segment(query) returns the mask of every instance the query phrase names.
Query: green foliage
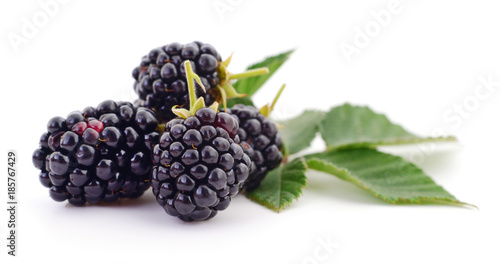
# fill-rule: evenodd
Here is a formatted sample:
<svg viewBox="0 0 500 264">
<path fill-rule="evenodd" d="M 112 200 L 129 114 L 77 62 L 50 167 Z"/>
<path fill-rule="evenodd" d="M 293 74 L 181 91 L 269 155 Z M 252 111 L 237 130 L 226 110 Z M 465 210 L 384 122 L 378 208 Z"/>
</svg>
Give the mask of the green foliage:
<svg viewBox="0 0 500 264">
<path fill-rule="evenodd" d="M 313 139 L 314 139 L 318 131 L 319 125 L 325 114 L 319 111 L 305 111 L 299 116 L 289 120 L 285 121 L 280 124 L 284 127 L 280 132 L 284 142 L 286 142 L 286 146 L 289 154 L 294 154 L 308 147 Z"/>
<path fill-rule="evenodd" d="M 265 67 L 269 68 L 269 73 L 267 74 L 247 78 L 238 80 L 233 86 L 238 93 L 245 94 L 250 97 L 261 88 L 264 83 L 278 70 L 284 62 L 288 60 L 289 56 L 294 52 L 292 50 L 273 56 L 269 57 L 262 61 L 252 65 L 246 69 L 249 70 Z"/>
<path fill-rule="evenodd" d="M 328 173 L 355 184 L 384 200 L 393 203 L 416 203 L 429 202 L 438 203 L 442 202 L 462 205 L 463 203 L 458 200 L 435 182 L 419 168 L 413 164 L 406 161 L 399 157 L 377 151 L 373 149 L 346 149 L 348 150 L 331 151 L 323 153 L 314 154 L 307 157 L 308 168 Z"/>
<path fill-rule="evenodd" d="M 405 130 L 399 125 L 391 123 L 385 115 L 375 113 L 367 107 L 353 106 L 349 104 L 344 105 L 332 108 L 326 115 L 320 124 L 319 129 L 320 133 L 327 145 L 327 149 L 359 148 L 374 147 L 381 145 L 392 145 L 407 144 L 433 141 L 455 141 L 455 137 L 437 138 L 423 138 L 415 135 Z"/>
<path fill-rule="evenodd" d="M 258 188 L 252 191 L 247 193 L 247 197 L 256 202 L 276 211 L 280 211 L 301 195 L 303 189 L 306 185 L 306 178 L 305 174 L 306 170 L 306 165 L 303 159 L 295 159 L 293 161 L 283 165 L 269 172 Z"/>
</svg>

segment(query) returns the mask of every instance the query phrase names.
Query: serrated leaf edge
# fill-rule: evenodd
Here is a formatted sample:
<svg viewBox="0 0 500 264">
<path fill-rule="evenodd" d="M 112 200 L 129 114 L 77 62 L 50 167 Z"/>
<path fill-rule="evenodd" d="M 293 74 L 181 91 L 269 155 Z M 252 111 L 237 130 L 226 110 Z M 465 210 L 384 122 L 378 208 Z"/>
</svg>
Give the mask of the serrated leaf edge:
<svg viewBox="0 0 500 264">
<path fill-rule="evenodd" d="M 394 140 L 388 141 L 374 141 L 376 142 L 362 141 L 358 142 L 349 144 L 327 147 L 327 151 L 342 150 L 350 149 L 369 148 L 375 148 L 381 146 L 385 146 L 406 145 L 433 142 L 439 143 L 442 142 L 458 142 L 457 138 L 453 136 L 448 136 L 444 137 L 437 137 L 415 138 L 399 138 Z"/>
<path fill-rule="evenodd" d="M 315 162 L 317 162 L 332 169 L 335 173 L 331 173 L 326 171 L 321 171 L 337 177 L 341 179 L 355 184 L 367 191 L 376 197 L 389 203 L 396 204 L 423 204 L 426 202 L 437 204 L 450 204 L 460 206 L 470 206 L 476 208 L 476 206 L 471 204 L 465 203 L 460 201 L 455 198 L 455 200 L 448 198 L 433 198 L 418 196 L 413 199 L 402 199 L 398 198 L 394 200 L 391 200 L 384 197 L 377 193 L 357 179 L 349 175 L 352 173 L 347 169 L 339 167 L 335 165 L 330 162 L 323 160 L 319 158 L 307 158 L 306 163 L 310 169 L 320 171 L 313 168 Z M 417 168 L 421 170 L 418 166 Z M 436 185 L 441 186 L 436 183 Z"/>
<path fill-rule="evenodd" d="M 271 203 L 267 200 L 260 200 L 255 197 L 257 196 L 252 195 L 252 192 L 248 193 L 247 191 L 246 196 L 246 197 L 253 201 L 266 207 L 278 213 L 288 207 L 294 200 L 298 200 L 298 198 L 302 196 L 303 192 L 303 189 L 307 187 L 308 180 L 306 176 L 305 179 L 304 186 L 299 190 L 298 195 L 292 195 L 296 197 L 290 201 L 285 201 L 287 202 L 279 205 L 281 206 L 277 207 Z M 302 157 L 298 158 L 304 166 L 304 170 L 300 170 L 300 172 L 305 174 L 308 170 L 308 166 L 306 160 Z M 282 177 L 280 177 L 279 188 L 279 194 L 278 201 L 281 201 L 282 193 L 281 189 L 282 189 L 283 184 L 282 180 L 283 181 Z M 291 163 L 284 164 L 276 169 L 278 169 L 282 171 L 286 165 Z M 296 170 L 290 170 L 293 171 L 299 171 L 299 169 L 294 169 Z M 292 161 L 293 162 L 296 160 Z"/>
</svg>

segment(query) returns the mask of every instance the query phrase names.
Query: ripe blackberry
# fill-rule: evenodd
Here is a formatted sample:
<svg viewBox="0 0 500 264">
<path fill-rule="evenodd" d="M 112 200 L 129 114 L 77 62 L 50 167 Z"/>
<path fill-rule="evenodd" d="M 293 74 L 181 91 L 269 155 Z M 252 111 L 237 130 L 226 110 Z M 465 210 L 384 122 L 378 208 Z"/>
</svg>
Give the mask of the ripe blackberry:
<svg viewBox="0 0 500 264">
<path fill-rule="evenodd" d="M 75 205 L 92 204 L 100 201 L 111 202 L 121 198 L 133 198 L 141 196 L 148 189 L 152 164 L 152 145 L 159 139 L 159 133 L 155 131 L 158 123 L 154 112 L 143 107 L 138 108 L 127 102 L 116 102 L 109 100 L 101 103 L 96 108 L 88 107 L 83 110 L 70 113 L 67 118 L 55 117 L 48 122 L 47 131 L 40 137 L 40 148 L 34 151 L 32 158 L 34 166 L 41 171 L 39 177 L 41 184 L 50 189 L 50 196 L 57 201 L 66 201 Z"/>
<path fill-rule="evenodd" d="M 202 95 L 208 104 L 214 103 L 219 95 L 215 88 L 219 83 L 219 76 L 217 70 L 218 65 L 221 61 L 221 57 L 213 46 L 199 42 L 193 42 L 183 45 L 177 43 L 173 43 L 151 50 L 148 55 L 144 56 L 139 66 L 134 69 L 132 75 L 136 81 L 134 85 L 135 91 L 143 101 L 143 106 L 154 109 L 157 111 L 162 122 L 167 121 L 175 117 L 171 111 L 171 108 L 176 105 L 183 107 L 189 105 L 189 99 L 183 63 L 186 59 L 192 61 L 193 70 L 199 75 L 202 82 L 206 89 L 206 93 L 199 87 L 197 87 L 198 94 Z"/>
<path fill-rule="evenodd" d="M 217 113 L 212 109 L 205 107 L 196 111 L 195 115 L 186 119 L 176 118 L 167 123 L 159 144 L 154 146 L 153 155 L 155 164 L 152 175 L 152 187 L 158 203 L 162 206 L 169 215 L 176 216 L 185 221 L 204 220 L 211 218 L 218 212 L 227 208 L 232 197 L 238 193 L 244 182 L 248 178 L 251 161 L 248 155 L 244 154 L 237 135 L 238 127 L 237 121 L 231 116 L 225 113 Z"/>
<path fill-rule="evenodd" d="M 231 85 L 231 80 L 260 75 L 268 73 L 267 68 L 261 68 L 238 74 L 230 74 L 227 70 L 231 57 L 222 63 L 220 55 L 213 46 L 196 41 L 183 45 L 177 43 L 173 43 L 151 50 L 148 55 L 144 56 L 139 66 L 134 69 L 132 73 L 135 80 L 134 87 L 135 91 L 139 96 L 141 105 L 155 110 L 162 124 L 176 117 L 171 110 L 173 106 L 187 107 L 189 103 L 189 96 L 185 73 L 184 60 L 190 60 L 193 70 L 199 77 L 204 88 L 197 84 L 195 92 L 203 97 L 208 106 L 215 102 L 224 103 L 225 98 L 244 96 L 237 93 Z"/>
<path fill-rule="evenodd" d="M 239 191 L 248 177 L 251 164 L 251 160 L 239 144 L 238 131 L 239 127 L 236 118 L 226 113 L 217 113 L 218 103 L 206 108 L 203 98 L 195 99 L 193 77 L 201 83 L 191 68 L 189 62 L 186 62 L 190 100 L 190 110 L 184 109 L 173 109 L 174 113 L 181 116 L 168 122 L 158 144 L 153 147 L 153 156 L 152 189 L 157 201 L 169 215 L 175 216 L 184 221 L 205 220 L 214 217 L 218 212 L 227 208 L 231 200 Z"/>
<path fill-rule="evenodd" d="M 249 155 L 253 163 L 252 169 L 248 178 L 243 187 L 249 191 L 253 190 L 259 186 L 262 180 L 269 171 L 279 166 L 283 158 L 282 149 L 282 139 L 275 124 L 268 118 L 259 112 L 256 107 L 238 104 L 227 110 L 227 112 L 233 115 L 238 121 L 240 127 L 238 131 L 238 135 L 242 143 L 241 144 L 244 149 L 245 153 Z"/>
</svg>

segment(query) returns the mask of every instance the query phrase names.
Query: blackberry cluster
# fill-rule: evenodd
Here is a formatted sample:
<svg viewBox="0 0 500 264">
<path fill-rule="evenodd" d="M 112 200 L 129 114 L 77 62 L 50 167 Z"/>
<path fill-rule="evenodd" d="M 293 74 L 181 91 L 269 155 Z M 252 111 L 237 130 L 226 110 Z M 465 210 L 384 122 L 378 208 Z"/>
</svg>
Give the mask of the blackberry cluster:
<svg viewBox="0 0 500 264">
<path fill-rule="evenodd" d="M 232 197 L 238 194 L 249 174 L 251 163 L 249 156 L 245 153 L 239 143 L 238 131 L 239 127 L 236 119 L 226 113 L 217 113 L 212 109 L 205 107 L 196 111 L 194 116 L 190 116 L 186 119 L 176 118 L 167 123 L 158 145 L 154 145 L 153 154 L 155 164 L 152 175 L 152 189 L 157 201 L 169 215 L 175 216 L 185 221 L 202 220 L 210 219 L 220 211 L 226 209 L 229 205 Z"/>
<path fill-rule="evenodd" d="M 212 45 L 199 42 L 194 42 L 183 45 L 177 43 L 173 43 L 151 50 L 148 55 L 144 56 L 139 66 L 134 69 L 132 74 L 135 80 L 134 89 L 142 101 L 143 106 L 156 110 L 159 118 L 162 123 L 167 122 L 175 117 L 171 111 L 171 108 L 176 105 L 183 107 L 189 105 L 188 87 L 187 86 L 183 61 L 188 60 L 192 61 L 193 71 L 198 74 L 206 90 L 206 94 L 198 84 L 196 91 L 198 95 L 204 97 L 206 104 L 210 105 L 218 99 L 219 95 L 218 91 L 214 89 L 219 83 L 219 78 L 217 70 L 221 57 Z"/>
<path fill-rule="evenodd" d="M 116 102 L 108 100 L 101 103 L 96 108 L 88 107 L 83 110 L 70 113 L 67 118 L 55 117 L 48 122 L 47 131 L 40 137 L 40 148 L 34 151 L 32 159 L 34 166 L 41 171 L 39 175 L 40 182 L 49 189 L 50 197 L 56 201 L 63 201 L 67 200 L 74 205 L 92 204 L 100 201 L 111 202 L 121 198 L 134 198 L 140 196 L 149 188 L 152 163 L 152 146 L 159 138 L 159 133 L 155 132 L 158 123 L 154 112 L 145 108 L 137 108 L 127 102 Z"/>
<path fill-rule="evenodd" d="M 258 187 L 265 176 L 267 172 L 277 167 L 281 162 L 283 157 L 282 150 L 282 140 L 275 124 L 269 119 L 260 113 L 258 109 L 254 107 L 238 104 L 227 110 L 227 112 L 233 115 L 238 121 L 239 125 L 238 134 L 245 153 L 249 155 L 254 164 L 247 181 L 244 186 L 246 190 L 252 190 Z"/>
</svg>

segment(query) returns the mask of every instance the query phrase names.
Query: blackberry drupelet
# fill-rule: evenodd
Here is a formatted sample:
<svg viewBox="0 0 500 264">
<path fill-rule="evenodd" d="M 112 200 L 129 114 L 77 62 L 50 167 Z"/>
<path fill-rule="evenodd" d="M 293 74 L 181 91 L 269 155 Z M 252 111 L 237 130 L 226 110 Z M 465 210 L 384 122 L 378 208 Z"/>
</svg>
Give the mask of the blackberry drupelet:
<svg viewBox="0 0 500 264">
<path fill-rule="evenodd" d="M 171 110 L 173 106 L 178 105 L 183 108 L 189 104 L 189 98 L 183 62 L 189 59 L 192 63 L 193 71 L 198 74 L 207 92 L 204 92 L 198 85 L 196 90 L 198 94 L 202 95 L 206 103 L 209 105 L 216 101 L 220 95 L 216 88 L 220 81 L 219 74 L 217 70 L 221 61 L 221 57 L 214 47 L 210 45 L 195 41 L 184 45 L 177 43 L 173 43 L 151 50 L 148 55 L 144 56 L 139 66 L 134 69 L 132 75 L 136 81 L 134 85 L 135 91 L 143 101 L 141 105 L 153 109 L 157 112 L 162 123 L 166 122 L 175 117 Z"/>
<path fill-rule="evenodd" d="M 238 104 L 226 111 L 237 118 L 239 125 L 238 134 L 245 152 L 249 155 L 253 163 L 252 169 L 248 178 L 244 185 L 245 190 L 250 191 L 258 187 L 265 176 L 267 172 L 279 166 L 283 158 L 282 149 L 282 139 L 275 124 L 268 118 L 259 112 L 256 107 Z"/>
<path fill-rule="evenodd" d="M 70 113 L 67 118 L 55 117 L 48 122 L 47 131 L 40 137 L 40 148 L 34 151 L 32 159 L 34 166 L 41 171 L 39 177 L 41 184 L 50 189 L 50 196 L 57 201 L 67 201 L 74 205 L 83 205 L 87 202 L 93 204 L 102 201 L 111 202 L 121 198 L 133 198 L 141 196 L 149 187 L 152 165 L 152 144 L 158 141 L 159 133 L 155 131 L 158 124 L 155 112 L 142 107 L 138 108 L 127 102 L 116 102 L 109 100 L 101 103 L 96 108 L 88 107 L 83 110 Z"/>
</svg>

